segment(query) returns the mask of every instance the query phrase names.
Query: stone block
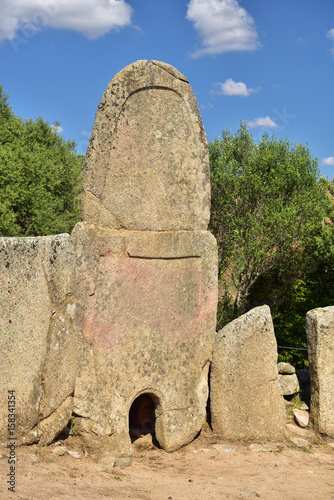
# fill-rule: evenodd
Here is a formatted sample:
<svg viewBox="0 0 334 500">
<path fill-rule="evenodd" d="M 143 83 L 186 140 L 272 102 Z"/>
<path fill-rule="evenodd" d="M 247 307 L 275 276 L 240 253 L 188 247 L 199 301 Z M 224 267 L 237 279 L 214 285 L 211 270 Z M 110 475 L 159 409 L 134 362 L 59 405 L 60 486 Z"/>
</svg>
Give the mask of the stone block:
<svg viewBox="0 0 334 500">
<path fill-rule="evenodd" d="M 299 392 L 300 388 L 297 376 L 294 372 L 294 374 L 288 375 L 283 375 L 279 374 L 278 377 L 278 382 L 283 396 L 290 396 L 295 394 Z"/>
<path fill-rule="evenodd" d="M 0 238 L 0 296 L 1 310 L 0 363 L 2 367 L 0 378 L 1 393 L 7 400 L 7 390 L 14 389 L 16 397 L 16 437 L 32 439 L 31 431 L 36 428 L 39 422 L 51 416 L 74 391 L 76 359 L 75 346 L 75 337 L 73 328 L 74 302 L 73 290 L 75 267 L 73 245 L 69 235 L 56 235 L 58 236 L 19 238 Z M 0 405 L 0 437 L 7 440 L 7 405 Z M 44 432 L 36 432 L 34 442 L 38 441 Z M 58 417 L 58 433 L 61 425 Z M 46 429 L 49 437 L 52 431 Z M 68 422 L 64 421 L 64 428 Z"/>
<path fill-rule="evenodd" d="M 162 232 L 124 231 L 111 230 L 80 223 L 74 232 L 77 261 L 77 329 L 80 333 L 78 344 L 78 375 L 75 394 L 74 410 L 77 415 L 92 420 L 102 439 L 110 443 L 109 451 L 115 456 L 127 456 L 130 452 L 129 421 L 130 408 L 137 397 L 144 394 L 151 396 L 154 405 L 156 438 L 165 450 L 172 451 L 190 442 L 200 430 L 205 416 L 208 393 L 208 372 L 214 344 L 217 295 L 217 268 L 216 243 L 214 237 L 207 231 Z"/>
<path fill-rule="evenodd" d="M 308 351 L 309 367 L 309 371 L 311 383 L 311 395 L 310 414 L 316 429 L 321 433 L 334 437 L 334 306 L 329 307 L 313 309 L 306 314 L 306 328 Z"/>
<path fill-rule="evenodd" d="M 211 373 L 210 386 L 211 418 L 213 431 L 220 436 L 230 439 L 280 439 L 284 436 L 285 414 L 285 407 L 278 383 L 277 356 L 277 346 L 269 306 L 262 306 L 253 309 L 225 326 L 216 336 Z"/>
<path fill-rule="evenodd" d="M 291 375 L 296 373 L 295 367 L 288 363 L 284 362 L 280 362 L 277 366 L 278 366 L 278 373 L 284 375 Z"/>
</svg>

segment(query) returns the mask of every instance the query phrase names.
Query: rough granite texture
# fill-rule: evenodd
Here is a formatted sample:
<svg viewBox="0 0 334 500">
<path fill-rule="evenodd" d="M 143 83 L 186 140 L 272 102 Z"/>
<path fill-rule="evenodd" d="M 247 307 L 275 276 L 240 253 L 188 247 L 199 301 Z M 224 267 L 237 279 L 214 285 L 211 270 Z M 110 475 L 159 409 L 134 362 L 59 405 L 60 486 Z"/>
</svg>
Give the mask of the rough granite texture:
<svg viewBox="0 0 334 500">
<path fill-rule="evenodd" d="M 315 426 L 319 432 L 327 434 L 329 436 L 334 437 L 334 306 L 314 309 L 308 312 L 306 316 L 306 329 L 308 349 L 309 370 L 311 382 L 311 397 L 310 414 Z"/>
<path fill-rule="evenodd" d="M 80 333 L 78 347 L 78 375 L 75 394 L 74 413 L 81 417 L 86 434 L 101 436 L 103 443 L 108 443 L 108 451 L 119 457 L 129 456 L 131 449 L 129 430 L 129 411 L 135 398 L 144 393 L 150 394 L 155 402 L 155 428 L 157 440 L 166 451 L 173 451 L 191 441 L 201 428 L 205 416 L 208 393 L 208 372 L 213 350 L 216 319 L 217 289 L 217 259 L 215 238 L 207 231 L 162 232 L 117 231 L 79 223 L 74 232 L 77 262 L 77 326 Z"/>
<path fill-rule="evenodd" d="M 93 224 L 114 229 L 145 230 L 206 230 L 210 216 L 210 178 L 206 136 L 193 92 L 186 78 L 174 68 L 166 63 L 143 60 L 124 68 L 110 82 L 99 105 L 87 152 L 83 181 L 82 219 Z"/>
<path fill-rule="evenodd" d="M 185 77 L 168 64 L 152 61 L 138 61 L 120 72 L 109 84 L 98 108 L 87 154 L 83 182 L 83 222 L 78 224 L 72 234 L 73 244 L 69 235 L 34 238 L 5 238 L 0 241 L 1 275 L 0 281 L 1 303 L 1 390 L 5 398 L 9 387 L 16 390 L 18 443 L 25 444 L 36 442 L 46 446 L 65 427 L 73 413 L 82 435 L 100 454 L 100 458 L 122 466 L 131 464 L 131 444 L 129 427 L 155 426 L 156 438 L 165 450 L 173 451 L 190 442 L 200 430 L 205 416 L 208 393 L 208 374 L 214 346 L 217 298 L 217 251 L 215 238 L 206 230 L 210 214 L 210 186 L 209 161 L 205 134 L 193 92 Z M 7 408 L 1 404 L 1 437 L 7 439 Z M 147 407 L 140 416 L 133 409 L 143 400 Z M 135 421 L 133 426 L 129 419 L 130 408 Z"/>
<path fill-rule="evenodd" d="M 289 374 L 285 375 L 279 374 L 278 377 L 278 382 L 283 396 L 290 396 L 299 392 L 300 391 L 300 387 L 298 379 L 296 374 L 294 373 L 289 375 Z"/>
<path fill-rule="evenodd" d="M 284 436 L 285 416 L 285 408 L 283 398 L 278 383 L 277 356 L 277 347 L 269 306 L 262 306 L 253 309 L 230 323 L 217 333 L 212 364 L 210 385 L 211 417 L 213 432 L 228 439 L 280 439 Z"/>
<path fill-rule="evenodd" d="M 16 426 L 18 443 L 26 443 L 39 442 L 47 445 L 66 426 L 72 413 L 76 360 L 73 318 L 75 309 L 73 291 L 75 266 L 73 246 L 69 235 L 64 234 L 55 236 L 20 238 L 0 238 L 0 299 L 1 309 L 0 326 L 1 330 L 0 339 L 0 385 L 3 398 L 7 399 L 7 391 L 14 388 L 16 399 Z M 2 440 L 7 439 L 7 405 L 0 405 L 0 435 Z M 55 420 L 54 412 L 63 415 Z"/>
<path fill-rule="evenodd" d="M 97 111 L 86 158 L 83 180 L 82 223 L 77 225 L 73 234 L 76 250 L 77 272 L 76 280 L 78 347 L 78 375 L 75 393 L 74 411 L 83 434 L 117 458 L 116 463 L 122 463 L 132 454 L 129 432 L 129 412 L 135 399 L 142 394 L 150 395 L 154 403 L 156 438 L 165 450 L 173 451 L 190 442 L 200 430 L 205 414 L 208 395 L 208 374 L 214 343 L 217 297 L 217 254 L 215 238 L 206 231 L 210 215 L 210 172 L 206 138 L 196 100 L 187 79 L 171 65 L 155 61 L 138 61 L 119 72 L 108 85 Z"/>
</svg>

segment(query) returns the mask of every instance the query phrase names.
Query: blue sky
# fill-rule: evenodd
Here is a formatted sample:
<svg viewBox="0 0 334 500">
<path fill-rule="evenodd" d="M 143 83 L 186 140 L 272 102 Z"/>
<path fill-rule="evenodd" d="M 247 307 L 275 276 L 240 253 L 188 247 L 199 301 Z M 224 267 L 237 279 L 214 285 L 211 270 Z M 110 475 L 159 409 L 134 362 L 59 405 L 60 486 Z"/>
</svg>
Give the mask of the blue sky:
<svg viewBox="0 0 334 500">
<path fill-rule="evenodd" d="M 85 154 L 97 107 L 107 84 L 120 69 L 139 59 L 152 59 L 166 62 L 174 66 L 188 78 L 196 95 L 208 139 L 213 138 L 229 127 L 235 133 L 241 120 L 247 120 L 252 134 L 258 139 L 265 131 L 278 137 L 288 137 L 291 142 L 307 143 L 313 156 L 318 158 L 322 175 L 330 179 L 334 178 L 334 148 L 333 127 L 334 95 L 334 0 L 51 0 L 0 0 L 0 81 L 10 96 L 10 103 L 16 114 L 24 118 L 42 117 L 51 123 L 60 121 L 64 138 L 76 140 L 78 153 Z"/>
</svg>

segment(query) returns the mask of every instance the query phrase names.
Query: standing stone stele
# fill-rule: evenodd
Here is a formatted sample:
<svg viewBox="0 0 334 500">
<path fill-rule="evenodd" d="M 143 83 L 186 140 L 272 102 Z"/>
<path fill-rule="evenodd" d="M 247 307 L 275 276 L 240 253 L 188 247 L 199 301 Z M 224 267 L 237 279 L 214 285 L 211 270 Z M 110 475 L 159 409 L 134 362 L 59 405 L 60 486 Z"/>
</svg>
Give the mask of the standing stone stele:
<svg viewBox="0 0 334 500">
<path fill-rule="evenodd" d="M 306 315 L 306 328 L 308 352 L 309 369 L 311 384 L 311 396 L 310 415 L 316 429 L 321 433 L 334 437 L 334 306 L 318 308 L 309 311 Z"/>
<path fill-rule="evenodd" d="M 262 306 L 253 309 L 230 323 L 217 333 L 211 371 L 210 388 L 211 418 L 213 431 L 220 436 L 230 439 L 280 439 L 284 436 L 285 416 L 285 408 L 283 398 L 278 383 L 277 356 L 277 347 L 269 306 Z"/>
<path fill-rule="evenodd" d="M 149 395 L 154 403 L 156 439 L 166 451 L 173 451 L 191 441 L 201 428 L 205 416 L 208 393 L 208 372 L 214 344 L 217 296 L 217 255 L 215 238 L 206 230 L 210 214 L 210 178 L 206 138 L 195 98 L 187 79 L 172 66 L 157 61 L 138 61 L 119 72 L 109 84 L 99 105 L 87 153 L 83 182 L 83 222 L 77 225 L 73 233 L 75 243 L 77 268 L 76 283 L 78 346 L 78 375 L 75 392 L 74 411 L 85 436 L 95 441 L 99 449 L 116 457 L 116 463 L 123 464 L 132 453 L 129 432 L 129 414 L 133 403 L 140 395 Z"/>
</svg>

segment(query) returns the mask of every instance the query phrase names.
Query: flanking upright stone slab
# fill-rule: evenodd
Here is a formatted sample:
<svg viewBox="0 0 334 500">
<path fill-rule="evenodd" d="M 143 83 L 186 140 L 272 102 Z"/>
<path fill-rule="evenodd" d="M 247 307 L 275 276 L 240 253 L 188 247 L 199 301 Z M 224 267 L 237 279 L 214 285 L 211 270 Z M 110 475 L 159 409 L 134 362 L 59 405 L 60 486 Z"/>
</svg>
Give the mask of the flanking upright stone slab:
<svg viewBox="0 0 334 500">
<path fill-rule="evenodd" d="M 154 405 L 156 439 L 165 450 L 172 451 L 190 442 L 200 430 L 205 416 L 208 393 L 208 372 L 214 345 L 217 296 L 217 253 L 215 238 L 207 231 L 210 203 L 209 162 L 205 135 L 194 95 L 186 78 L 170 65 L 154 61 L 139 61 L 119 72 L 109 84 L 99 105 L 87 155 L 83 183 L 83 222 L 77 225 L 73 234 L 76 252 L 77 272 L 76 281 L 78 345 L 78 376 L 76 385 L 74 410 L 78 424 L 86 438 L 90 437 L 103 453 L 115 456 L 122 465 L 132 453 L 129 431 L 129 415 L 135 400 L 142 395 L 150 396 Z"/>
<path fill-rule="evenodd" d="M 76 369 L 76 344 L 73 325 L 74 307 L 73 287 L 75 272 L 74 250 L 70 236 L 65 234 L 56 236 L 19 238 L 0 238 L 0 306 L 1 310 L 0 325 L 0 387 L 3 401 L 7 401 L 7 390 L 14 390 L 16 422 L 15 435 L 18 444 L 27 444 L 37 442 L 43 445 L 52 441 L 55 437 L 67 424 L 72 414 Z M 8 437 L 8 417 L 7 404 L 1 404 L 0 409 L 0 438 L 5 441 Z"/>
<path fill-rule="evenodd" d="M 311 417 L 317 430 L 334 438 L 334 306 L 329 307 L 317 308 L 310 311 L 306 314 L 306 329 L 308 350 L 309 370 L 311 382 L 311 402 L 310 411 Z"/>
<path fill-rule="evenodd" d="M 210 387 L 211 420 L 213 430 L 217 435 L 230 439 L 280 439 L 284 436 L 285 418 L 285 406 L 278 382 L 277 357 L 277 347 L 269 306 L 262 306 L 253 309 L 230 323 L 217 333 L 211 370 Z"/>
</svg>

